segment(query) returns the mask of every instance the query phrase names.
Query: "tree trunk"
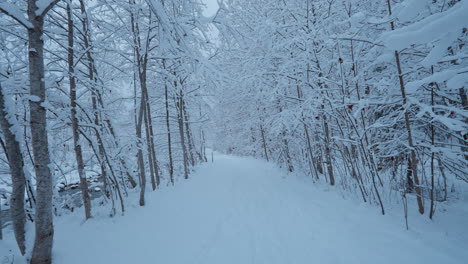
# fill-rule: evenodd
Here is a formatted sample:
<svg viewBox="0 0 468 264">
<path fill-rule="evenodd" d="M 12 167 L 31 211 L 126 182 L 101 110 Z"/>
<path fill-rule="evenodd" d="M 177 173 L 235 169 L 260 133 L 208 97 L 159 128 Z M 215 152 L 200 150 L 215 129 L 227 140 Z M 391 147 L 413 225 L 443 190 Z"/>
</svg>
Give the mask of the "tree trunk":
<svg viewBox="0 0 468 264">
<path fill-rule="evenodd" d="M 72 1 L 67 4 L 68 32 L 68 65 L 69 75 L 70 95 L 71 117 L 72 128 L 74 149 L 77 163 L 78 172 L 80 180 L 80 185 L 85 212 L 85 218 L 88 219 L 91 217 L 91 208 L 90 197 L 88 191 L 88 187 L 84 165 L 83 157 L 80 142 L 79 130 L 76 107 L 76 83 L 74 67 L 74 27 L 73 22 L 72 11 L 70 6 Z"/>
<path fill-rule="evenodd" d="M 143 156 L 142 147 L 143 142 L 142 141 L 142 120 L 145 109 L 144 97 L 142 95 L 141 100 L 140 108 L 136 129 L 137 142 L 138 152 L 137 157 L 139 170 L 140 190 L 140 198 L 139 202 L 140 206 L 144 206 L 145 204 L 145 198 L 146 180 L 146 176 Z"/>
<path fill-rule="evenodd" d="M 52 192 L 53 188 L 52 175 L 50 169 L 50 161 L 48 145 L 48 137 L 46 117 L 46 110 L 43 106 L 46 96 L 46 90 L 44 78 L 43 37 L 43 31 L 44 19 L 43 14 L 36 16 L 37 4 L 37 0 L 28 0 L 28 18 L 34 27 L 28 29 L 28 35 L 29 53 L 28 51 L 29 63 L 30 95 L 33 97 L 29 100 L 30 114 L 30 125 L 36 177 L 37 182 L 36 186 L 37 200 L 35 219 L 35 241 L 31 260 L 31 264 L 46 264 L 51 263 L 52 259 L 51 250 L 52 252 L 53 236 Z"/>
<path fill-rule="evenodd" d="M 282 135 L 283 139 L 284 149 L 285 157 L 289 172 L 293 172 L 294 170 L 292 163 L 291 157 L 290 154 L 289 146 L 288 141 L 286 138 L 286 133 L 283 129 Z"/>
<path fill-rule="evenodd" d="M 153 191 L 154 190 L 156 189 L 155 168 L 156 169 L 154 165 L 155 164 L 153 158 L 154 160 L 153 153 L 151 143 L 151 138 L 149 130 L 148 109 L 149 108 L 145 107 L 144 120 L 145 126 L 145 130 L 147 145 L 148 159 L 150 171 L 150 179 Z"/>
<path fill-rule="evenodd" d="M 418 161 L 415 147 L 413 141 L 412 132 L 409 113 L 407 110 L 407 98 L 405 86 L 401 64 L 399 51 L 395 50 L 394 53 L 397 68 L 400 87 L 401 93 L 403 99 L 403 103 L 405 124 L 408 136 L 408 145 L 410 149 L 411 167 L 414 181 L 418 207 L 420 214 L 424 214 L 424 207 L 422 199 L 422 192 L 419 180 L 417 168 L 418 166 Z M 391 5 L 390 0 L 387 0 L 389 15 L 392 16 Z M 395 26 L 393 20 L 391 23 L 391 30 L 394 30 Z"/>
<path fill-rule="evenodd" d="M 260 123 L 260 128 L 262 140 L 262 145 L 264 150 L 264 154 L 267 161 L 268 163 L 269 159 L 268 154 L 266 141 L 265 136 L 265 132 L 263 127 Z"/>
<path fill-rule="evenodd" d="M 168 146 L 169 166 L 169 171 L 171 184 L 174 185 L 173 168 L 172 146 L 171 132 L 170 127 L 169 107 L 168 96 L 168 86 L 166 82 L 165 84 L 165 100 L 166 120 L 167 136 L 168 142 Z"/>
<path fill-rule="evenodd" d="M 150 170 L 152 166 L 153 171 L 151 176 L 151 180 L 153 191 L 159 186 L 160 182 L 160 178 L 158 164 L 154 144 L 154 136 L 152 119 L 150 103 L 148 89 L 146 83 L 146 72 L 147 56 L 145 56 L 144 64 L 145 84 L 142 88 L 143 88 L 142 92 L 144 95 L 146 104 L 145 108 L 146 112 L 145 117 L 145 123 L 147 138 L 148 151 L 150 166 Z"/>
<path fill-rule="evenodd" d="M 325 106 L 323 102 L 321 104 L 321 109 L 322 111 L 321 116 L 323 120 L 324 139 L 325 157 L 325 162 L 327 166 L 327 170 L 329 175 L 330 185 L 334 185 L 335 184 L 335 180 L 333 170 L 333 166 L 331 157 L 330 140 L 330 134 L 329 127 L 326 114 L 325 111 Z M 319 61 L 317 57 L 316 51 L 314 48 L 314 55 L 316 59 L 316 65 L 320 72 L 319 73 L 319 77 L 323 77 L 323 73 L 321 69 Z M 324 85 L 320 80 L 318 84 L 318 85 L 321 91 L 322 96 L 324 92 Z"/>
<path fill-rule="evenodd" d="M 88 61 L 88 76 L 92 84 L 98 80 L 95 77 L 95 72 L 97 72 L 95 67 L 94 60 L 92 55 L 91 38 L 89 31 L 89 26 L 87 14 L 85 5 L 83 0 L 80 0 L 80 6 L 82 18 L 82 27 L 84 48 L 86 49 L 86 53 Z M 107 172 L 105 162 L 106 159 L 103 156 L 105 152 L 103 142 L 99 136 L 97 136 L 98 141 L 99 153 L 102 164 L 100 164 L 101 168 L 101 179 L 102 179 L 106 196 L 109 196 L 107 177 Z M 103 101 L 98 99 L 102 97 L 99 92 L 94 85 L 92 88 L 92 104 L 94 115 L 94 122 L 96 126 L 102 129 L 102 125 L 99 118 L 98 103 L 99 101 L 103 108 Z M 129 170 L 124 159 L 120 157 L 120 162 L 124 169 L 125 169 L 126 177 L 132 188 L 135 188 L 137 184 L 135 180 L 129 172 Z M 118 143 L 113 128 L 110 122 L 106 122 L 117 147 Z"/>
<path fill-rule="evenodd" d="M 324 134 L 325 142 L 325 154 L 327 169 L 329 175 L 330 185 L 334 185 L 335 183 L 332 161 L 331 157 L 330 142 L 330 136 L 328 122 L 326 118 L 326 114 L 324 113 L 322 114 L 324 131 L 325 135 Z M 322 110 L 324 108 L 323 104 L 322 106 Z"/>
<path fill-rule="evenodd" d="M 1 84 L 0 85 L 0 124 L 5 140 L 5 147 L 7 160 L 8 160 L 12 184 L 12 193 L 10 199 L 11 208 L 10 206 L 11 217 L 15 238 L 21 253 L 23 256 L 25 253 L 25 228 L 26 216 L 24 208 L 24 201 L 26 180 L 23 168 L 24 164 L 23 157 L 21 152 L 20 143 L 17 141 L 15 136 L 10 129 L 12 126 L 8 120 L 5 104 L 5 100 Z M 0 227 L 1 229 L 1 222 Z"/>
<path fill-rule="evenodd" d="M 434 183 L 435 172 L 434 168 L 435 164 L 435 154 L 433 149 L 431 149 L 431 162 L 430 166 L 431 176 L 431 186 L 430 197 L 431 201 L 430 206 L 430 211 L 429 218 L 432 219 L 435 212 L 434 209 L 434 193 L 435 185 L 434 187 L 435 181 Z M 435 130 L 434 125 L 431 120 L 430 126 L 431 136 L 431 147 L 434 148 L 435 146 Z M 431 85 L 431 105 L 434 106 L 434 86 L 436 85 Z M 432 65 L 431 69 L 433 75 L 434 72 L 434 67 Z M 432 111 L 434 112 L 434 107 L 432 107 Z"/>
<path fill-rule="evenodd" d="M 186 109 L 186 105 L 185 100 L 182 100 L 182 105 L 184 118 L 186 137 L 187 135 L 188 147 L 189 147 L 188 152 L 191 165 L 191 166 L 195 166 L 195 162 L 194 151 L 195 149 L 193 141 L 189 123 L 189 118 L 188 113 Z"/>
<path fill-rule="evenodd" d="M 3 240 L 3 225 L 2 214 L 2 210 L 1 206 L 2 208 L 1 195 L 0 198 L 0 240 Z M 23 252 L 22 254 L 24 254 Z"/>
<path fill-rule="evenodd" d="M 83 0 L 80 0 L 80 7 L 82 18 L 82 25 L 84 48 L 85 46 L 88 63 L 88 76 L 90 80 L 91 84 L 96 82 L 94 75 L 94 61 L 91 52 L 89 36 L 88 20 L 85 5 Z M 99 152 L 101 163 L 100 165 L 101 169 L 101 179 L 103 183 L 104 194 L 109 198 L 109 193 L 107 179 L 107 174 L 104 161 L 103 154 L 103 142 L 98 139 L 98 144 Z M 97 92 L 96 87 L 92 86 L 92 104 L 94 116 L 94 122 L 97 127 L 101 127 L 100 126 L 99 116 L 97 106 Z"/>
<path fill-rule="evenodd" d="M 183 118 L 183 111 L 182 107 L 183 99 L 183 95 L 182 88 L 180 88 L 179 102 L 177 103 L 178 109 L 178 122 L 181 145 L 183 153 L 183 158 L 184 174 L 184 178 L 188 180 L 188 160 L 187 151 L 185 143 L 184 129 Z"/>
</svg>

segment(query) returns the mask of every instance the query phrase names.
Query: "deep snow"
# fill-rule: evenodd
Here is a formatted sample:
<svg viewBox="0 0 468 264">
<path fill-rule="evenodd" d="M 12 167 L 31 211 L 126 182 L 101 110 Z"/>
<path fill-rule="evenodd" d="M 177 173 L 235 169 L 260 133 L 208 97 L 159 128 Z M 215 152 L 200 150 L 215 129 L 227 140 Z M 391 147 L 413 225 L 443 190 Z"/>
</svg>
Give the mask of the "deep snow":
<svg viewBox="0 0 468 264">
<path fill-rule="evenodd" d="M 84 223 L 76 218 L 82 218 L 82 213 L 56 218 L 56 229 L 54 247 L 54 261 L 59 264 L 108 263 L 221 264 L 263 263 L 267 264 L 312 263 L 360 263 L 463 264 L 468 260 L 468 209 L 465 201 L 448 208 L 448 213 L 438 213 L 433 222 L 422 216 L 410 215 L 410 230 L 406 232 L 401 208 L 387 209 L 387 216 L 381 216 L 377 207 L 353 200 L 345 200 L 332 188 L 320 185 L 314 185 L 310 179 L 285 173 L 272 165 L 259 160 L 221 155 L 215 155 L 215 162 L 202 165 L 191 175 L 191 179 L 179 182 L 175 187 L 166 187 L 148 194 L 146 207 L 132 206 L 124 216 L 110 219 L 99 215 Z M 12 236 L 9 232 L 5 241 L 0 241 L 0 264 L 18 254 L 12 240 Z M 16 263 L 21 263 L 20 258 L 16 256 Z"/>
</svg>

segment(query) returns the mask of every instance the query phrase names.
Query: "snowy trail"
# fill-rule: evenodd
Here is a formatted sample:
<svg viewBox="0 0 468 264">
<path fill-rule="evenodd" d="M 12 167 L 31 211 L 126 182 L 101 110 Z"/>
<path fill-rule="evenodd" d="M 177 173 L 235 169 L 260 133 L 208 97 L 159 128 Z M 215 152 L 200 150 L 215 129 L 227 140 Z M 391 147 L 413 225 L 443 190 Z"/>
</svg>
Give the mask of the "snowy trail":
<svg viewBox="0 0 468 264">
<path fill-rule="evenodd" d="M 54 252 L 55 263 L 67 264 L 78 263 L 113 263 L 214 264 L 236 264 L 259 263 L 271 264 L 304 263 L 427 263 L 461 264 L 468 259 L 467 236 L 447 235 L 446 230 L 431 227 L 427 233 L 424 225 L 431 225 L 421 220 L 416 230 L 405 231 L 402 216 L 379 216 L 377 208 L 354 201 L 345 200 L 336 193 L 321 190 L 306 179 L 287 175 L 271 165 L 254 159 L 217 155 L 214 164 L 209 163 L 199 167 L 189 180 L 148 194 L 148 204 L 145 208 L 131 207 L 126 216 L 103 220 L 97 217 L 81 225 L 75 221 L 70 224 L 72 217 L 57 218 Z"/>
</svg>

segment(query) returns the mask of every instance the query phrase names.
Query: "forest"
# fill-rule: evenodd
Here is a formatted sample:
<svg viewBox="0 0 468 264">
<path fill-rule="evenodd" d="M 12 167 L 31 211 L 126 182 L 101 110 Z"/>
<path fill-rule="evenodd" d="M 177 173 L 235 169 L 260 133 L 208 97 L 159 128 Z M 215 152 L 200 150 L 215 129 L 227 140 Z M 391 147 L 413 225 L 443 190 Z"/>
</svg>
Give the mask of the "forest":
<svg viewBox="0 0 468 264">
<path fill-rule="evenodd" d="M 461 263 L 468 258 L 468 231 L 464 231 L 468 215 L 468 0 L 56 0 L 0 0 L 0 263 L 280 263 L 311 263 L 305 243 L 316 243 L 296 230 L 309 230 L 312 235 L 336 238 L 335 242 L 315 247 L 317 260 L 326 263 L 375 263 L 375 257 L 382 257 L 380 263 Z M 386 259 L 371 250 L 381 237 L 404 248 L 416 255 L 399 261 L 385 246 Z M 341 249 L 363 234 L 377 232 L 365 238 L 370 250 L 347 252 L 349 258 L 331 259 L 333 248 Z M 337 225 L 346 225 L 345 238 L 314 229 L 317 214 L 321 225 L 341 231 Z M 112 246 L 86 251 L 87 242 Z M 154 238 L 156 247 L 143 250 L 138 244 L 151 244 Z M 379 233 L 390 226 L 399 235 Z M 274 225 L 258 220 L 274 218 Z M 133 250 L 138 259 L 127 259 Z M 205 233 L 213 233 L 214 243 Z M 125 246 L 114 242 L 125 239 Z"/>
</svg>

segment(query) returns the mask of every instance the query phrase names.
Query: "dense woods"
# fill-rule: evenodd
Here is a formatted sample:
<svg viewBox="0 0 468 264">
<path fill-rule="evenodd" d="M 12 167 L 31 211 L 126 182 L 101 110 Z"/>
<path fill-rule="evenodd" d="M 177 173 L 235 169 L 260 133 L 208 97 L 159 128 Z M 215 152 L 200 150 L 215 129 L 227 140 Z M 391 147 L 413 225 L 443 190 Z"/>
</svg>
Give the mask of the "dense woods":
<svg viewBox="0 0 468 264">
<path fill-rule="evenodd" d="M 406 201 L 407 193 L 416 199 L 420 214 L 434 215 L 434 202 L 448 200 L 454 185 L 468 181 L 467 131 L 467 36 L 467 1 L 392 1 L 388 0 L 340 1 L 310 1 L 229 1 L 221 5 L 214 22 L 219 31 L 221 54 L 217 61 L 228 77 L 220 88 L 215 116 L 217 126 L 215 145 L 224 151 L 261 157 L 279 164 L 290 171 L 305 172 L 318 181 L 327 182 L 358 194 L 363 201 L 378 204 L 385 215 L 385 201 L 393 197 L 401 197 Z"/>
<path fill-rule="evenodd" d="M 102 204 L 111 204 L 110 216 L 125 213 L 125 198 L 134 188 L 140 191 L 140 205 L 145 205 L 145 192 L 148 180 L 153 191 L 160 185 L 173 184 L 181 177 L 187 178 L 195 165 L 206 160 L 203 125 L 206 120 L 206 108 L 201 96 L 205 83 L 202 50 L 210 43 L 204 35 L 206 23 L 201 20 L 201 3 L 181 1 L 151 2 L 141 1 L 64 1 L 31 0 L 29 1 L 1 1 L 0 37 L 1 85 L 2 166 L 12 176 L 1 180 L 13 189 L 2 189 L 1 195 L 10 198 L 12 220 L 17 242 L 22 253 L 32 249 L 31 263 L 50 263 L 53 234 L 52 214 L 58 215 L 82 206 L 86 220 L 93 216 L 93 207 Z M 24 236 L 26 218 L 35 223 L 36 240 L 33 249 L 26 248 Z M 78 179 L 80 191 L 68 194 L 62 191 L 69 189 Z M 103 194 L 91 202 L 90 191 Z"/>
<path fill-rule="evenodd" d="M 284 1 L 262 0 L 230 0 L 218 2 L 219 8 L 213 16 L 202 15 L 205 5 L 201 0 L 24 0 L 0 0 L 0 196 L 9 209 L 9 219 L 21 254 L 30 256 L 30 263 L 52 263 L 53 218 L 79 209 L 84 219 L 92 218 L 95 207 L 105 207 L 110 217 L 124 213 L 132 195 L 139 194 L 138 205 L 145 206 L 146 191 L 158 191 L 159 186 L 171 186 L 189 177 L 196 165 L 208 161 L 206 146 L 221 152 L 258 157 L 278 165 L 288 172 L 301 174 L 332 186 L 373 205 L 385 215 L 387 203 L 397 199 L 407 208 L 407 203 L 415 203 L 419 213 L 433 219 L 436 205 L 454 198 L 460 184 L 468 183 L 468 103 L 466 87 L 468 82 L 468 0 L 296 0 Z M 26 230 L 35 238 L 33 246 L 26 243 Z M 0 240 L 2 236 L 2 214 L 0 209 Z M 28 223 L 33 223 L 35 229 L 25 229 Z"/>
</svg>

